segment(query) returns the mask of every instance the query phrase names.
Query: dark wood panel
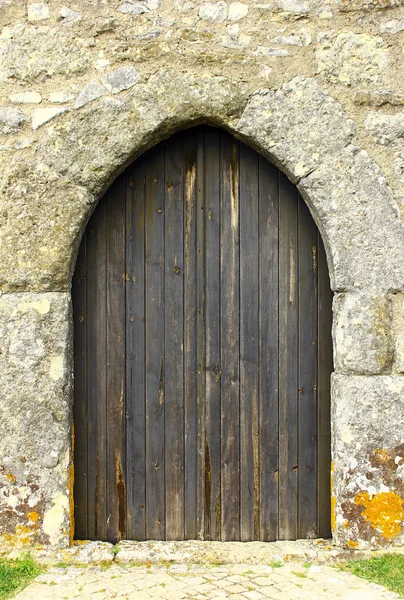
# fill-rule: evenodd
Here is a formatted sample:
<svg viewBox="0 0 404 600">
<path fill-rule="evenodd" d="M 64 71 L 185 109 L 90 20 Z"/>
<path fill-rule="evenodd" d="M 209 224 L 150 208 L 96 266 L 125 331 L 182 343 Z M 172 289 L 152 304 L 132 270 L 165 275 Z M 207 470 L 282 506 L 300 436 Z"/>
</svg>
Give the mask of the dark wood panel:
<svg viewBox="0 0 404 600">
<path fill-rule="evenodd" d="M 146 164 L 146 209 L 145 278 L 146 358 L 145 362 L 146 378 L 146 533 L 147 539 L 165 539 L 165 489 L 164 474 L 165 470 L 164 457 L 165 428 L 164 417 L 165 408 L 164 315 L 164 207 L 165 192 L 164 169 L 164 153 L 157 148 L 149 154 Z"/>
<path fill-rule="evenodd" d="M 259 460 L 259 378 L 258 374 L 259 356 L 259 235 L 259 205 L 258 201 L 259 179 L 259 158 L 256 152 L 244 145 L 240 145 L 240 185 L 239 194 L 240 216 L 240 540 L 249 541 L 259 538 L 260 509 L 259 498 L 260 465 Z"/>
<path fill-rule="evenodd" d="M 317 466 L 317 300 L 318 296 L 317 283 L 317 264 L 318 260 L 317 237 L 317 229 L 309 211 L 303 200 L 299 196 L 298 205 L 298 274 L 299 312 L 298 409 L 299 420 L 298 427 L 299 454 L 298 461 L 298 513 L 299 517 L 298 530 L 298 538 L 312 538 L 317 536 L 317 500 L 316 496 Z"/>
<path fill-rule="evenodd" d="M 146 536 L 145 508 L 146 504 L 146 424 L 145 401 L 145 160 L 142 156 L 128 172 L 126 179 L 126 345 L 126 443 L 127 537 L 131 539 L 144 540 Z"/>
<path fill-rule="evenodd" d="M 331 465 L 331 432 L 330 409 L 330 377 L 333 367 L 333 352 L 331 336 L 332 316 L 332 302 L 333 296 L 330 286 L 326 257 L 323 243 L 318 231 L 318 369 L 318 480 L 317 484 L 318 492 L 317 504 L 318 508 L 318 536 L 326 538 L 331 537 L 330 515 L 331 511 L 330 471 Z"/>
<path fill-rule="evenodd" d="M 106 299 L 106 198 L 104 197 L 99 204 L 87 227 L 87 394 L 88 416 L 88 493 L 87 497 L 88 507 L 88 539 L 99 540 L 107 539 L 107 502 L 106 441 L 106 408 L 107 396 L 106 365 L 105 361 L 107 349 L 106 316 L 107 312 Z"/>
<path fill-rule="evenodd" d="M 329 376 L 332 368 L 331 327 L 331 294 L 322 242 L 308 210 L 295 187 L 274 166 L 223 131 L 210 127 L 200 127 L 175 135 L 137 160 L 116 180 L 92 217 L 79 255 L 73 288 L 75 330 L 76 536 L 97 539 L 175 539 L 272 540 L 329 534 L 330 499 L 329 478 L 330 454 Z"/>
<path fill-rule="evenodd" d="M 84 234 L 77 261 L 77 266 L 74 273 L 72 289 L 72 300 L 74 307 L 74 376 L 75 394 L 78 401 L 74 403 L 74 476 L 75 484 L 74 493 L 75 515 L 75 535 L 76 539 L 84 540 L 88 538 L 87 523 L 88 519 L 87 500 L 87 488 L 88 478 L 87 459 L 88 453 L 87 442 L 88 438 L 87 433 L 88 416 L 87 411 L 87 395 L 86 391 L 87 381 L 87 300 L 86 290 L 87 280 L 87 236 Z"/>
<path fill-rule="evenodd" d="M 298 407 L 297 403 L 298 387 L 298 252 L 297 225 L 297 192 L 295 186 L 281 173 L 279 183 L 279 271 L 280 275 L 279 286 L 279 539 L 296 539 L 298 520 Z"/>
<path fill-rule="evenodd" d="M 205 412 L 205 387 L 206 383 L 205 372 L 206 359 L 205 354 L 205 225 L 205 164 L 204 141 L 204 133 L 202 130 L 197 137 L 196 162 L 196 270 L 196 333 L 197 389 L 196 401 L 197 419 L 197 444 L 196 473 L 197 505 L 196 526 L 198 539 L 204 539 L 205 533 Z"/>
<path fill-rule="evenodd" d="M 278 325 L 279 259 L 279 232 L 278 225 L 279 197 L 278 170 L 260 156 L 259 163 L 259 322 L 260 344 L 259 377 L 260 384 L 259 393 L 260 427 L 259 436 L 260 448 L 260 538 L 264 541 L 273 541 L 278 539 L 278 511 L 279 445 L 278 412 L 279 408 L 278 393 Z"/>
<path fill-rule="evenodd" d="M 196 197 L 197 193 L 196 172 L 196 161 L 198 137 L 192 137 L 186 136 L 184 140 L 184 209 L 185 213 L 184 218 L 184 412 L 184 451 L 185 455 L 184 490 L 185 497 L 184 522 L 184 535 L 186 539 L 197 539 L 196 517 L 197 513 L 197 372 L 197 265 L 196 228 L 197 216 Z"/>
<path fill-rule="evenodd" d="M 220 212 L 221 232 L 221 288 L 223 292 L 221 298 L 221 394 L 221 455 L 222 473 L 221 477 L 222 521 L 222 540 L 240 540 L 240 452 L 239 435 L 240 431 L 239 372 L 239 144 L 229 136 L 222 134 L 220 140 L 221 182 L 220 197 L 221 208 Z"/>
<path fill-rule="evenodd" d="M 113 544 L 126 537 L 126 496 L 125 467 L 126 463 L 125 432 L 126 411 L 125 402 L 125 334 L 126 329 L 125 308 L 125 286 L 126 280 L 125 257 L 125 178 L 121 177 L 114 182 L 107 193 L 106 230 L 106 257 L 107 325 L 107 347 L 106 352 L 107 366 L 107 403 L 106 408 L 107 438 L 107 537 Z"/>
<path fill-rule="evenodd" d="M 220 390 L 221 368 L 220 337 L 220 225 L 220 148 L 218 132 L 213 129 L 206 132 L 204 138 L 205 164 L 205 206 L 204 210 L 205 220 L 205 330 L 205 446 L 205 509 L 204 538 L 208 540 L 216 540 L 221 538 L 221 408 Z"/>
<path fill-rule="evenodd" d="M 183 240 L 184 218 L 183 211 L 184 171 L 183 140 L 182 136 L 177 138 L 176 144 L 167 146 L 165 153 L 165 281 L 165 440 L 165 489 L 166 539 L 179 540 L 184 538 L 184 371 L 184 353 L 183 339 L 184 331 L 184 285 Z"/>
</svg>

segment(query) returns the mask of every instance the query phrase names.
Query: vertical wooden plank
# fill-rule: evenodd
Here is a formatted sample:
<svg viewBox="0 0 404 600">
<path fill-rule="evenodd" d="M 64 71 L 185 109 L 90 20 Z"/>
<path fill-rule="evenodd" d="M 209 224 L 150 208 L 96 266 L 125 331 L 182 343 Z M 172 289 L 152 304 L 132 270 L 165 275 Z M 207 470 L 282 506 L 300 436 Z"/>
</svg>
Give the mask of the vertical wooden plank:
<svg viewBox="0 0 404 600">
<path fill-rule="evenodd" d="M 86 342 L 87 330 L 87 320 L 86 307 L 87 303 L 86 290 L 87 268 L 86 233 L 82 240 L 78 256 L 72 284 L 72 295 L 74 330 L 74 483 L 75 539 L 84 540 L 88 538 L 87 527 L 87 395 L 87 346 Z"/>
<path fill-rule="evenodd" d="M 239 428 L 240 422 L 239 405 L 239 146 L 237 141 L 226 134 L 222 134 L 220 151 L 221 169 L 221 188 L 220 193 L 221 213 L 220 217 L 221 229 L 221 343 L 221 442 L 222 446 L 221 457 L 222 468 L 221 485 L 222 515 L 222 540 L 240 540 L 240 502 L 239 473 L 240 465 Z"/>
<path fill-rule="evenodd" d="M 126 469 L 127 493 L 127 539 L 144 540 L 146 534 L 145 527 L 146 483 L 145 479 L 146 455 L 145 377 L 145 312 L 144 291 L 145 283 L 144 276 L 145 262 L 144 258 L 145 244 L 145 159 L 141 156 L 129 170 L 126 179 L 126 421 L 127 432 L 126 449 L 127 465 Z"/>
<path fill-rule="evenodd" d="M 165 503 L 166 539 L 179 540 L 184 538 L 184 353 L 184 268 L 183 257 L 184 201 L 183 194 L 184 190 L 183 135 L 176 135 L 166 143 L 165 158 L 165 324 Z"/>
<path fill-rule="evenodd" d="M 164 472 L 164 382 L 165 378 L 164 353 L 164 193 L 164 146 L 160 146 L 149 152 L 146 158 L 146 275 L 145 283 L 146 293 L 146 457 L 146 539 L 165 539 Z"/>
<path fill-rule="evenodd" d="M 107 468 L 107 540 L 114 543 L 126 537 L 126 493 L 125 470 L 126 459 L 125 452 L 125 423 L 126 419 L 125 392 L 125 292 L 126 275 L 125 254 L 125 177 L 121 176 L 112 185 L 107 193 L 107 307 Z"/>
<path fill-rule="evenodd" d="M 88 538 L 92 540 L 106 540 L 107 507 L 105 499 L 107 495 L 106 452 L 106 355 L 107 349 L 106 322 L 106 201 L 105 195 L 101 200 L 87 228 L 87 387 L 88 411 Z"/>
<path fill-rule="evenodd" d="M 196 172 L 196 183 L 197 187 L 196 198 L 196 303 L 196 329 L 197 391 L 196 403 L 197 407 L 197 513 L 197 534 L 199 539 L 204 539 L 205 535 L 205 368 L 206 364 L 205 349 L 205 211 L 205 176 L 203 131 L 197 137 Z"/>
<path fill-rule="evenodd" d="M 196 217 L 197 213 L 196 202 L 196 159 L 197 137 L 195 133 L 191 135 L 184 135 L 184 168 L 185 172 L 184 191 L 184 209 L 185 213 L 184 226 L 184 412 L 184 419 L 185 423 L 184 436 L 185 467 L 184 478 L 185 495 L 184 532 L 185 539 L 196 539 L 197 535 L 196 521 L 197 501 L 197 473 L 196 469 L 197 457 L 197 367 L 196 344 L 196 327 L 197 319 L 196 294 L 197 280 Z"/>
<path fill-rule="evenodd" d="M 220 380 L 221 376 L 220 355 L 220 205 L 219 200 L 220 194 L 219 147 L 220 135 L 218 131 L 213 128 L 205 128 L 205 188 L 206 198 L 205 202 L 206 286 L 205 304 L 206 308 L 206 359 L 205 363 L 206 391 L 206 412 L 205 455 L 205 540 L 220 540 L 221 532 L 221 461 L 220 422 L 221 418 L 220 405 Z"/>
<path fill-rule="evenodd" d="M 299 442 L 298 457 L 298 538 L 314 538 L 317 534 L 317 259 L 317 229 L 308 208 L 299 194 L 298 199 L 298 255 L 299 332 L 298 387 L 298 438 Z"/>
<path fill-rule="evenodd" d="M 273 541 L 278 539 L 278 491 L 279 469 L 278 412 L 279 408 L 278 387 L 278 325 L 279 258 L 278 254 L 279 234 L 279 201 L 278 170 L 261 156 L 259 162 L 259 319 L 260 341 L 260 396 L 259 400 L 260 420 L 260 538 L 264 541 Z"/>
<path fill-rule="evenodd" d="M 324 246 L 319 231 L 318 234 L 318 358 L 318 536 L 326 538 L 331 538 L 331 501 L 330 478 L 331 454 L 330 405 L 330 378 L 333 367 L 332 342 L 331 336 L 332 318 L 332 304 L 333 294 L 331 290 Z"/>
<path fill-rule="evenodd" d="M 279 316 L 279 539 L 296 539 L 297 533 L 298 483 L 298 407 L 297 403 L 298 387 L 298 251 L 297 228 L 297 190 L 287 177 L 280 173 L 279 200 Z"/>
<path fill-rule="evenodd" d="M 258 404 L 259 390 L 259 337 L 258 333 L 259 317 L 259 268 L 258 229 L 259 215 L 258 196 L 259 162 L 257 153 L 241 143 L 240 148 L 240 346 L 240 537 L 241 541 L 250 541 L 259 538 L 259 526 L 260 522 L 259 509 L 259 408 Z"/>
</svg>

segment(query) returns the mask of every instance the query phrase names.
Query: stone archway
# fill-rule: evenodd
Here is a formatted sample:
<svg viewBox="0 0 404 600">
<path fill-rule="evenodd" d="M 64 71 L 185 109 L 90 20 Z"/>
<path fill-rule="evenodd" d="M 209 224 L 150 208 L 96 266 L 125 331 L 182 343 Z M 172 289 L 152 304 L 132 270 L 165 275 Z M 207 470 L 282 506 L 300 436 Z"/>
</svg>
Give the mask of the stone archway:
<svg viewBox="0 0 404 600">
<path fill-rule="evenodd" d="M 114 178 L 139 154 L 177 130 L 202 121 L 221 125 L 275 163 L 297 186 L 309 207 L 325 242 L 332 287 L 337 294 L 334 306 L 335 373 L 333 377 L 334 537 L 337 542 L 356 544 L 402 542 L 401 526 L 397 521 L 397 509 L 401 516 L 403 492 L 393 476 L 399 467 L 394 457 L 402 455 L 400 428 L 393 427 L 404 385 L 394 361 L 392 317 L 404 286 L 404 255 L 403 230 L 391 191 L 379 166 L 355 144 L 356 127 L 341 107 L 314 80 L 298 77 L 276 90 L 255 90 L 222 77 L 181 74 L 162 69 L 121 97 L 110 95 L 58 117 L 56 126 L 50 124 L 37 147 L 24 162 L 13 162 L 4 176 L 3 193 L 6 219 L 1 234 L 0 278 L 3 294 L 0 300 L 0 325 L 2 329 L 1 381 L 5 396 L 0 430 L 3 477 L 6 495 L 0 518 L 3 533 L 32 541 L 47 541 L 58 546 L 69 544 L 70 520 L 71 422 L 72 374 L 70 292 L 71 276 L 81 235 L 98 199 Z M 377 517 L 391 524 L 391 528 L 381 527 Z M 23 456 L 17 448 L 24 444 Z"/>
</svg>

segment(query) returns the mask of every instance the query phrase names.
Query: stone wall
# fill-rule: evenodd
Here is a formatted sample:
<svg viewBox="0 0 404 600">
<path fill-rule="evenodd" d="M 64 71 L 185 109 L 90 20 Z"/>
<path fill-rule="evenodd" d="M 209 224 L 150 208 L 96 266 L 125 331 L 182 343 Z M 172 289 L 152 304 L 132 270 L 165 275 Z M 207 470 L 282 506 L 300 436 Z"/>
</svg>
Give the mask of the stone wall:
<svg viewBox="0 0 404 600">
<path fill-rule="evenodd" d="M 404 0 L 269 0 L 261 2 L 198 2 L 194 0 L 86 0 L 40 3 L 0 0 L 0 406 L 0 531 L 3 551 L 33 543 L 68 546 L 71 534 L 72 463 L 71 446 L 72 354 L 70 291 L 71 277 L 82 232 L 100 196 L 124 167 L 145 150 L 177 130 L 201 122 L 222 126 L 261 152 L 287 174 L 305 198 L 324 239 L 335 298 L 333 327 L 335 371 L 332 384 L 333 472 L 332 522 L 335 542 L 353 547 L 403 543 L 404 537 L 404 239 L 403 230 L 404 208 Z"/>
</svg>

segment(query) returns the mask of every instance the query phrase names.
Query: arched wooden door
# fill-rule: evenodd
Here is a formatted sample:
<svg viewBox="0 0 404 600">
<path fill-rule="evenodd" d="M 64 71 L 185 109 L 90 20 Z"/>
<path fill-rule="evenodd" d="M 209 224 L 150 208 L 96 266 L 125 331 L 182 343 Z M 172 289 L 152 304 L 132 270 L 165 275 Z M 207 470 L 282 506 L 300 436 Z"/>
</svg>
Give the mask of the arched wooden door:
<svg viewBox="0 0 404 600">
<path fill-rule="evenodd" d="M 331 295 L 323 244 L 309 211 L 294 186 L 276 167 L 228 134 L 213 127 L 199 127 L 176 134 L 138 159 L 117 179 L 100 202 L 83 237 L 73 283 L 75 367 L 75 538 L 104 540 L 143 539 L 271 540 L 330 536 L 330 401 L 329 380 L 332 367 L 331 330 Z"/>
</svg>

